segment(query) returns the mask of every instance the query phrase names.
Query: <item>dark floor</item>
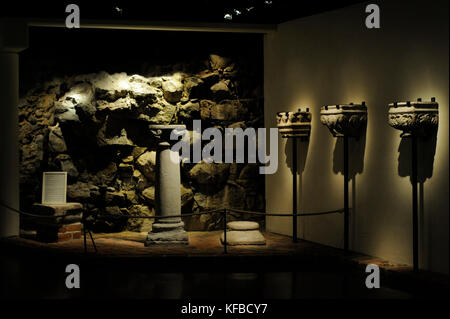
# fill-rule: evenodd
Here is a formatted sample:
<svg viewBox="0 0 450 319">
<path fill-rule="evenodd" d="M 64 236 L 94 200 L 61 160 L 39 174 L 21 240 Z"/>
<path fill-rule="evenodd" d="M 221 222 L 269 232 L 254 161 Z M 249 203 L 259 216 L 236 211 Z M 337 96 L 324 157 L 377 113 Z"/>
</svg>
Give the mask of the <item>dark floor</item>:
<svg viewBox="0 0 450 319">
<path fill-rule="evenodd" d="M 257 298 L 281 299 L 304 298 L 310 299 L 373 298 L 379 299 L 438 298 L 448 296 L 448 276 L 422 272 L 414 274 L 406 265 L 394 265 L 379 259 L 354 253 L 346 254 L 341 250 L 302 241 L 295 243 L 288 237 L 265 232 L 267 246 L 242 246 L 230 247 L 225 255 L 219 240 L 220 232 L 191 232 L 189 246 L 159 247 L 146 248 L 143 244 L 145 234 L 127 233 L 94 235 L 98 253 L 94 253 L 92 244 L 88 242 L 89 254 L 84 254 L 83 240 L 52 244 L 45 244 L 22 238 L 14 238 L 0 241 L 0 298 L 5 299 L 29 298 L 48 299 L 87 298 L 92 299 L 114 298 L 213 299 L 236 298 L 240 299 Z M 365 266 L 369 263 L 379 264 L 381 271 L 381 289 L 368 289 L 365 285 Z M 81 289 L 68 290 L 65 285 L 65 268 L 70 262 L 80 266 Z"/>
</svg>

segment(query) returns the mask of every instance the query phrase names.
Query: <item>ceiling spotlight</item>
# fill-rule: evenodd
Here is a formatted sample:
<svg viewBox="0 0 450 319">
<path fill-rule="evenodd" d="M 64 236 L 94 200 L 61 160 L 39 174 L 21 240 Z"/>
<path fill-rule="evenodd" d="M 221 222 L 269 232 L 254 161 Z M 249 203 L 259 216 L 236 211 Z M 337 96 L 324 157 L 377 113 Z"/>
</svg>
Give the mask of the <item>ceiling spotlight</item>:
<svg viewBox="0 0 450 319">
<path fill-rule="evenodd" d="M 253 7 L 248 7 L 250 8 L 246 8 L 247 12 L 249 12 L 255 8 Z"/>
<path fill-rule="evenodd" d="M 120 14 L 124 13 L 123 12 L 123 9 L 116 6 L 115 8 L 114 6 L 114 10 Z"/>
<path fill-rule="evenodd" d="M 224 15 L 224 19 L 227 20 L 232 20 L 232 15 L 228 13 Z"/>
<path fill-rule="evenodd" d="M 270 0 L 265 0 L 264 3 L 264 4 L 268 5 L 272 5 L 272 1 Z"/>
<path fill-rule="evenodd" d="M 240 16 L 242 12 L 241 11 L 237 9 L 233 9 L 234 13 L 238 16 L 239 14 Z"/>
</svg>

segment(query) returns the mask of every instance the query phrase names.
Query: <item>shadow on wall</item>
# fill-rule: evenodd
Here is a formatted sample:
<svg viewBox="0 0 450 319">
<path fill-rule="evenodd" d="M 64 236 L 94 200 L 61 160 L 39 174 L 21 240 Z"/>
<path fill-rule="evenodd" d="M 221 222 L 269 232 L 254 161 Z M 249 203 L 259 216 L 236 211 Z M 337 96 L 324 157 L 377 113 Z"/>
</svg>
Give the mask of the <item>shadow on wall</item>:
<svg viewBox="0 0 450 319">
<path fill-rule="evenodd" d="M 417 181 L 419 185 L 418 193 L 419 235 L 419 247 L 420 251 L 419 258 L 423 266 L 430 267 L 432 260 L 430 252 L 431 252 L 431 231 L 427 227 L 430 216 L 425 216 L 424 189 L 424 184 L 426 180 L 431 178 L 433 174 L 434 159 L 436 150 L 437 138 L 437 129 L 429 133 L 428 137 L 421 137 L 417 139 Z M 400 142 L 398 150 L 399 154 L 398 159 L 398 174 L 402 177 L 409 177 L 412 183 L 412 138 L 402 138 Z"/>
<path fill-rule="evenodd" d="M 356 187 L 356 174 L 362 174 L 364 169 L 364 163 L 366 140 L 367 123 L 362 129 L 360 137 L 354 138 L 349 136 L 348 143 L 348 160 L 349 180 L 351 180 L 351 196 L 349 206 L 350 204 L 350 246 L 354 243 L 356 243 L 356 231 L 357 227 L 356 222 L 357 221 L 356 216 L 357 215 L 356 208 L 356 198 L 357 194 Z M 335 148 L 333 154 L 333 172 L 336 174 L 340 174 L 344 175 L 344 139 L 338 137 L 335 144 Z M 342 201 L 342 207 L 345 205 Z"/>
<path fill-rule="evenodd" d="M 309 138 L 301 137 L 303 138 L 297 138 L 297 172 L 300 176 L 300 186 L 302 181 L 301 177 L 306 165 L 309 147 Z M 291 171 L 291 174 L 293 174 L 293 143 L 292 138 L 288 138 L 285 147 L 286 164 Z"/>
<path fill-rule="evenodd" d="M 417 148 L 418 158 L 417 157 L 418 174 L 417 179 L 419 183 L 423 184 L 426 180 L 431 178 L 433 173 L 434 160 L 437 140 L 437 130 L 433 131 L 426 137 L 418 138 Z M 402 177 L 411 177 L 412 173 L 412 140 L 409 138 L 402 138 L 398 150 L 399 154 L 398 161 L 398 174 Z"/>
<path fill-rule="evenodd" d="M 365 125 L 360 137 L 356 138 L 349 138 L 349 147 L 348 151 L 349 167 L 349 180 L 353 180 L 357 174 L 362 174 L 364 167 L 364 160 L 366 140 L 366 131 L 367 127 Z M 344 142 L 343 138 L 337 138 L 333 154 L 333 172 L 336 174 L 344 174 Z"/>
</svg>

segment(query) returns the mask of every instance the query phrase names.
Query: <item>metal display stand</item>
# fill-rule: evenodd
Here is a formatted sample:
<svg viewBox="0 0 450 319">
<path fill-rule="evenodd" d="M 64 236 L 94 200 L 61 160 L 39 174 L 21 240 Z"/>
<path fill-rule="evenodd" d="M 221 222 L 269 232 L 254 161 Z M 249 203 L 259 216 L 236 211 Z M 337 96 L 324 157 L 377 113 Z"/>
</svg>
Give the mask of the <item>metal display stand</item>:
<svg viewBox="0 0 450 319">
<path fill-rule="evenodd" d="M 418 143 L 418 139 L 429 136 L 432 132 L 436 132 L 438 125 L 438 104 L 433 96 L 429 102 L 423 102 L 421 98 L 417 98 L 417 102 L 406 101 L 408 102 L 396 102 L 389 104 L 389 114 L 388 121 L 391 126 L 402 131 L 401 138 L 411 138 L 411 173 L 412 195 L 412 230 L 413 268 L 414 272 L 419 270 L 419 251 L 418 198 L 418 154 L 417 149 Z"/>
<path fill-rule="evenodd" d="M 344 192 L 344 196 L 343 200 L 344 204 L 344 251 L 349 252 L 349 192 L 348 188 L 349 174 L 349 148 L 348 144 L 351 137 L 358 139 L 361 135 L 367 123 L 367 108 L 364 101 L 360 104 L 351 103 L 342 105 L 337 105 L 325 106 L 321 108 L 321 122 L 328 127 L 333 136 L 339 138 L 343 138 L 343 154 Z"/>
<path fill-rule="evenodd" d="M 277 124 L 280 133 L 283 138 L 288 138 L 292 140 L 292 173 L 293 177 L 292 206 L 292 234 L 293 242 L 298 242 L 297 233 L 298 235 L 297 226 L 297 219 L 299 216 L 297 206 L 297 197 L 298 193 L 297 184 L 298 167 L 297 148 L 297 139 L 309 139 L 311 128 L 311 114 L 308 107 L 304 110 L 298 108 L 298 112 L 281 112 L 277 113 Z"/>
</svg>

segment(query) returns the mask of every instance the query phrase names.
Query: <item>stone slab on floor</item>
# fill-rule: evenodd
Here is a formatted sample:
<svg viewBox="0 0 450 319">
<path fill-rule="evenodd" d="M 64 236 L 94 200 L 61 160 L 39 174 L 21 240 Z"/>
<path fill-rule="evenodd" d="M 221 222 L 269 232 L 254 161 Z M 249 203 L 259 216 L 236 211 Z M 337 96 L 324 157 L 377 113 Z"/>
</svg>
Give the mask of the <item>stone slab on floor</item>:
<svg viewBox="0 0 450 319">
<path fill-rule="evenodd" d="M 227 245 L 265 245 L 266 241 L 264 237 L 259 230 L 241 231 L 229 230 L 231 231 L 227 231 Z M 222 244 L 224 243 L 224 235 L 222 232 L 220 239 Z"/>
</svg>

